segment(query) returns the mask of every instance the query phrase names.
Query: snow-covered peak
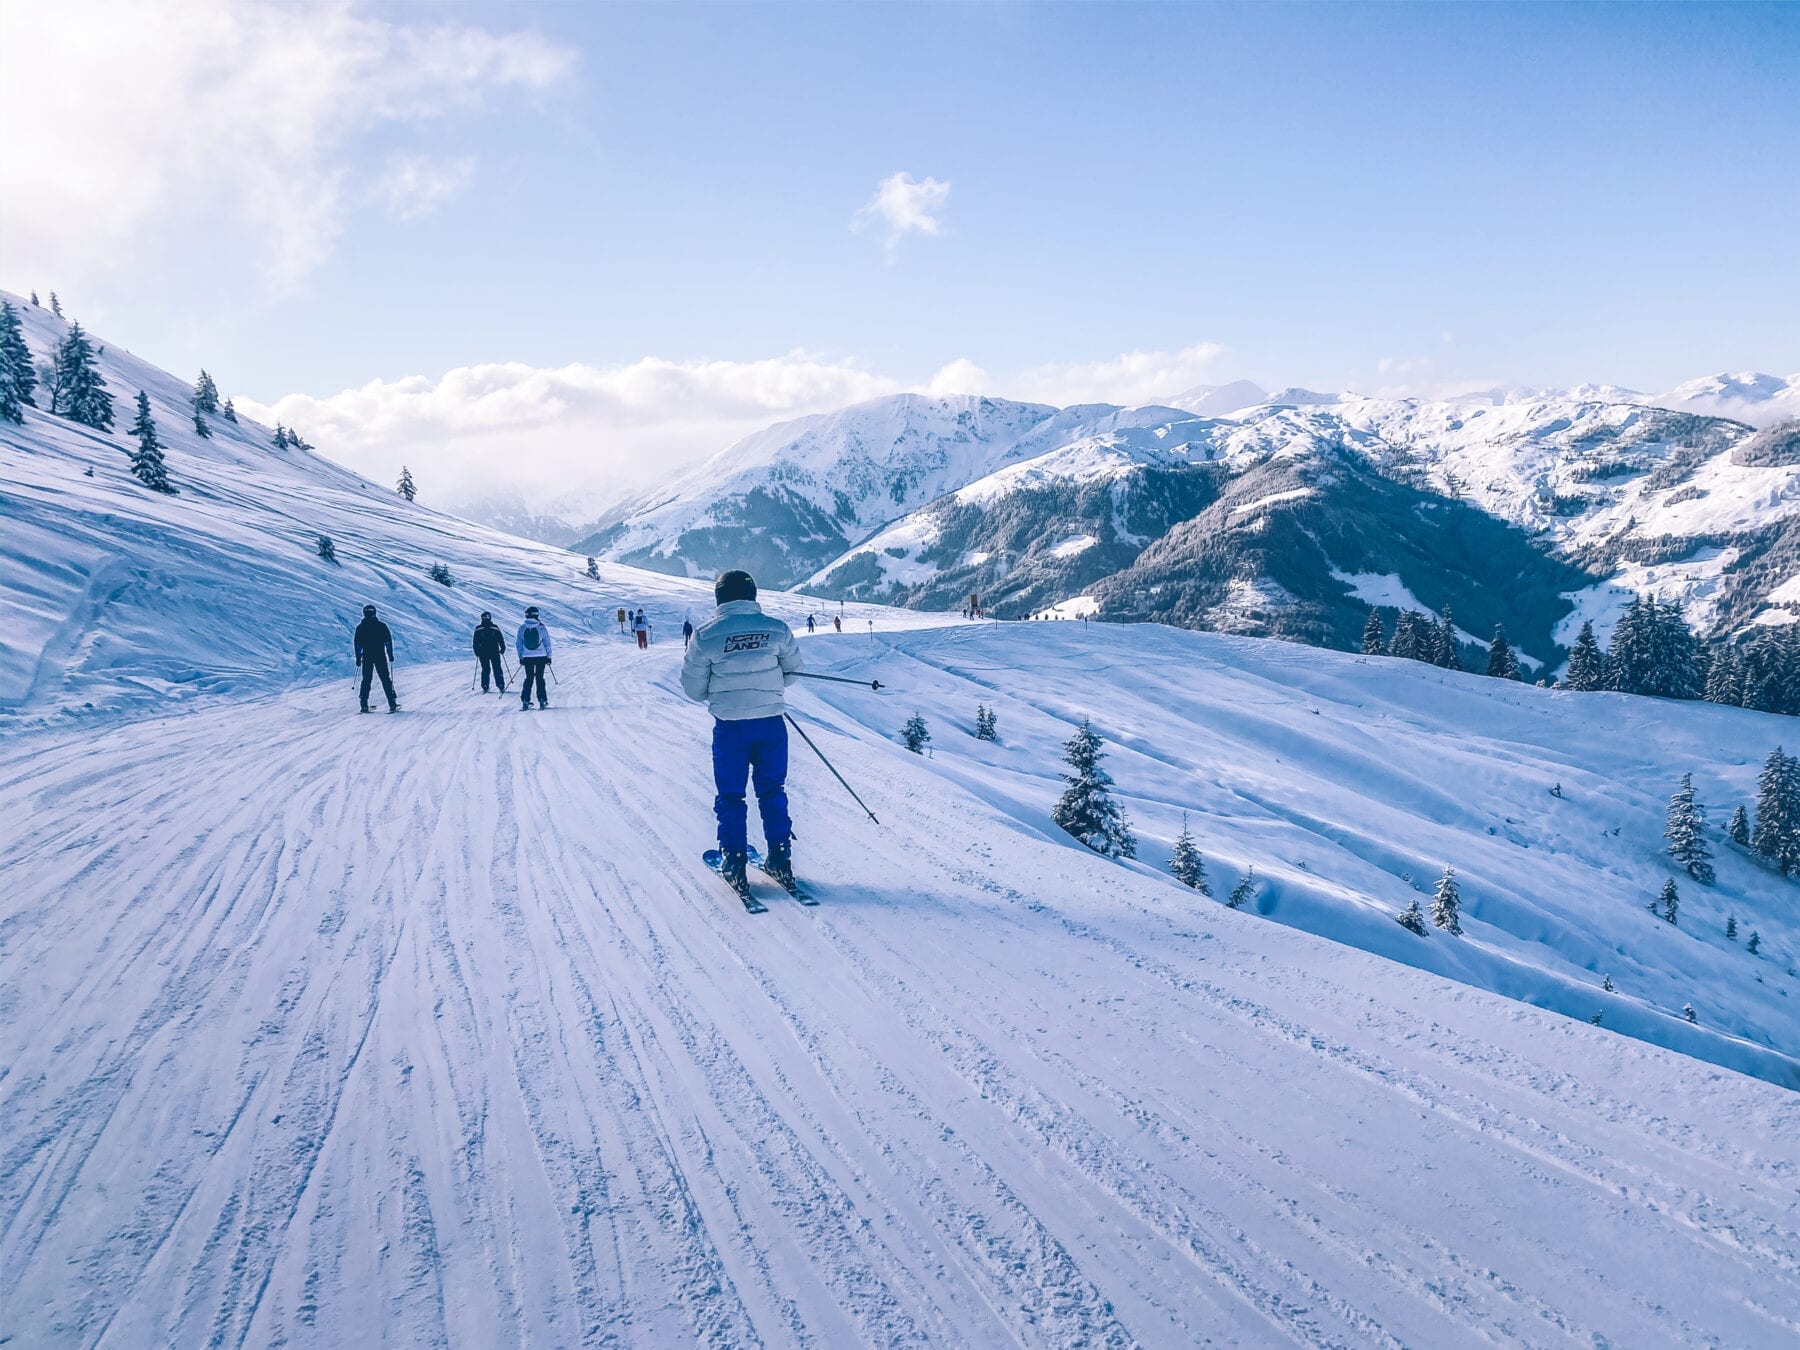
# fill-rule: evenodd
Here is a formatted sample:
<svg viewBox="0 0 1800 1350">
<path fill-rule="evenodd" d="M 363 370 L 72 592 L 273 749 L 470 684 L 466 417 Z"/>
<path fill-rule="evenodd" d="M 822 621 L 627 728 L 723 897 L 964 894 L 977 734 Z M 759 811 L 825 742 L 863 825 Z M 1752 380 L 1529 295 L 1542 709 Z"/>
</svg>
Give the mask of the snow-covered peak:
<svg viewBox="0 0 1800 1350">
<path fill-rule="evenodd" d="M 1661 407 L 1704 415 L 1726 417 L 1760 428 L 1800 416 L 1800 373 L 1782 377 L 1759 372 L 1717 373 L 1685 382 L 1664 394 L 1642 397 L 1637 400 Z"/>
<path fill-rule="evenodd" d="M 1269 396 L 1261 387 L 1248 380 L 1241 380 L 1221 385 L 1197 385 L 1168 400 L 1170 406 L 1199 415 L 1212 417 L 1227 416 L 1240 410 L 1265 402 Z"/>
</svg>

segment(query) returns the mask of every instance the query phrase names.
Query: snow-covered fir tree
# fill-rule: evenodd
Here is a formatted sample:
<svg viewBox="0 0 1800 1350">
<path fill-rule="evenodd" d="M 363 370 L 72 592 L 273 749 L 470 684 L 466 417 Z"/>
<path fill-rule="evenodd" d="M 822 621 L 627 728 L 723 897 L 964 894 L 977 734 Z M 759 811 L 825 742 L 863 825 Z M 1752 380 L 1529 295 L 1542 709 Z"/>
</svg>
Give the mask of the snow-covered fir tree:
<svg viewBox="0 0 1800 1350">
<path fill-rule="evenodd" d="M 1603 979 L 1603 991 L 1608 993 L 1615 992 L 1615 987 L 1608 974 Z"/>
<path fill-rule="evenodd" d="M 34 289 L 29 293 L 29 302 L 32 307 L 41 307 L 38 294 Z"/>
<path fill-rule="evenodd" d="M 1184 811 L 1182 818 L 1182 827 L 1173 848 L 1170 860 L 1170 870 L 1172 875 L 1183 884 L 1209 897 L 1211 893 L 1202 856 L 1196 846 L 1189 827 L 1188 816 Z"/>
<path fill-rule="evenodd" d="M 1711 860 L 1711 849 L 1705 836 L 1706 816 L 1704 807 L 1697 801 L 1690 772 L 1682 776 L 1676 793 L 1671 797 L 1666 814 L 1665 835 L 1670 855 L 1694 878 L 1706 886 L 1714 883 L 1715 875 Z"/>
<path fill-rule="evenodd" d="M 1463 669 L 1459 649 L 1459 643 L 1450 607 L 1446 605 L 1441 613 L 1436 632 L 1434 663 L 1442 668 L 1459 671 Z"/>
<path fill-rule="evenodd" d="M 1764 627 L 1745 642 L 1740 650 L 1742 705 L 1761 711 L 1800 716 L 1800 623 L 1789 623 L 1778 628 Z"/>
<path fill-rule="evenodd" d="M 111 431 L 114 419 L 113 401 L 97 365 L 97 352 L 77 321 L 57 347 L 52 376 L 52 412 L 100 431 Z"/>
<path fill-rule="evenodd" d="M 1678 604 L 1659 604 L 1654 597 L 1636 596 L 1623 613 L 1614 632 L 1607 657 L 1611 687 L 1627 693 L 1676 698 L 1694 698 L 1702 691 L 1698 643 Z"/>
<path fill-rule="evenodd" d="M 196 412 L 216 414 L 220 413 L 220 406 L 217 387 L 209 373 L 202 369 L 195 387 L 193 401 Z"/>
<path fill-rule="evenodd" d="M 9 302 L 0 299 L 0 418 L 18 423 L 23 423 L 23 408 L 36 405 L 34 396 L 37 378 L 28 344 L 25 340 L 19 315 Z"/>
<path fill-rule="evenodd" d="M 1436 888 L 1431 913 L 1432 923 L 1453 935 L 1461 935 L 1460 916 L 1460 893 L 1453 868 L 1446 866 Z"/>
<path fill-rule="evenodd" d="M 402 474 L 397 484 L 397 491 L 407 502 L 412 502 L 416 495 L 416 486 L 407 466 L 403 466 Z"/>
<path fill-rule="evenodd" d="M 223 403 L 220 414 L 223 419 L 234 424 L 238 421 L 232 399 L 228 398 Z"/>
<path fill-rule="evenodd" d="M 1735 942 L 1738 937 L 1738 933 L 1735 915 L 1728 915 L 1727 922 L 1725 928 L 1725 935 L 1727 940 Z"/>
<path fill-rule="evenodd" d="M 1396 657 L 1418 660 L 1426 659 L 1421 650 L 1421 636 L 1420 629 L 1422 616 L 1411 610 L 1402 610 L 1397 617 L 1389 654 Z"/>
<path fill-rule="evenodd" d="M 1683 1014 L 1686 1021 L 1690 1023 L 1697 1023 L 1697 1014 L 1695 1009 L 1689 1004 L 1684 1003 L 1683 1010 Z"/>
<path fill-rule="evenodd" d="M 1490 644 L 1487 674 L 1491 677 L 1516 680 L 1520 674 L 1520 667 L 1516 656 L 1507 639 L 1503 625 L 1496 624 L 1493 638 Z"/>
<path fill-rule="evenodd" d="M 194 429 L 197 436 L 208 439 L 213 435 L 202 413 L 196 409 L 194 413 Z"/>
<path fill-rule="evenodd" d="M 322 560 L 332 563 L 337 563 L 334 541 L 328 536 L 320 534 L 317 539 L 317 554 Z"/>
<path fill-rule="evenodd" d="M 1744 804 L 1738 803 L 1729 819 L 1726 832 L 1728 837 L 1733 843 L 1746 848 L 1751 843 L 1748 813 Z"/>
<path fill-rule="evenodd" d="M 136 404 L 136 417 L 129 431 L 137 438 L 137 450 L 132 454 L 131 472 L 147 487 L 159 492 L 170 493 L 174 491 L 168 479 L 166 466 L 146 391 L 139 391 Z"/>
<path fill-rule="evenodd" d="M 997 740 L 997 718 L 993 709 L 986 704 L 978 704 L 975 720 L 975 735 L 977 739 L 991 742 Z"/>
<path fill-rule="evenodd" d="M 601 580 L 597 564 L 596 558 L 592 556 L 587 556 L 585 574 L 588 579 L 595 580 Z"/>
<path fill-rule="evenodd" d="M 435 563 L 428 569 L 428 573 L 433 580 L 447 587 L 452 587 L 456 582 L 449 566 L 441 561 Z"/>
<path fill-rule="evenodd" d="M 1135 858 L 1136 843 L 1124 814 L 1112 796 L 1112 778 L 1099 762 L 1104 757 L 1101 737 L 1095 733 L 1086 717 L 1076 732 L 1064 745 L 1064 757 L 1069 770 L 1061 775 L 1067 786 L 1052 812 L 1054 823 L 1094 851 L 1108 857 Z"/>
<path fill-rule="evenodd" d="M 1408 906 L 1396 916 L 1396 921 L 1404 928 L 1422 937 L 1427 936 L 1426 924 L 1417 899 L 1410 900 Z"/>
<path fill-rule="evenodd" d="M 1242 876 L 1229 894 L 1225 903 L 1230 908 L 1238 910 L 1255 897 L 1254 867 L 1250 867 Z"/>
<path fill-rule="evenodd" d="M 1759 931 L 1753 930 L 1746 942 L 1746 951 L 1753 955 L 1758 953 L 1761 942 Z"/>
<path fill-rule="evenodd" d="M 1361 644 L 1361 652 L 1365 655 L 1382 655 L 1386 653 L 1386 647 L 1383 624 L 1379 611 L 1371 606 L 1363 630 Z"/>
<path fill-rule="evenodd" d="M 1736 649 L 1728 644 L 1715 649 L 1709 666 L 1703 694 L 1706 701 L 1729 706 L 1743 706 L 1742 668 Z"/>
<path fill-rule="evenodd" d="M 923 716 L 915 712 L 904 725 L 901 735 L 902 741 L 908 750 L 921 755 L 931 740 L 931 736 Z"/>
<path fill-rule="evenodd" d="M 1800 761 L 1788 756 L 1778 746 L 1769 756 L 1759 776 L 1755 822 L 1751 835 L 1751 846 L 1756 853 L 1777 866 L 1784 876 L 1800 869 Z"/>
<path fill-rule="evenodd" d="M 1581 691 L 1595 691 L 1605 687 L 1606 678 L 1605 661 L 1590 621 L 1585 621 L 1570 654 L 1564 686 L 1570 689 Z"/>
<path fill-rule="evenodd" d="M 63 317 L 63 312 L 60 306 L 59 296 L 53 290 L 50 294 L 50 307 L 53 314 L 59 319 Z"/>
<path fill-rule="evenodd" d="M 1665 882 L 1653 908 L 1660 918 L 1673 925 L 1678 924 L 1679 895 L 1676 883 L 1672 878 Z"/>
</svg>

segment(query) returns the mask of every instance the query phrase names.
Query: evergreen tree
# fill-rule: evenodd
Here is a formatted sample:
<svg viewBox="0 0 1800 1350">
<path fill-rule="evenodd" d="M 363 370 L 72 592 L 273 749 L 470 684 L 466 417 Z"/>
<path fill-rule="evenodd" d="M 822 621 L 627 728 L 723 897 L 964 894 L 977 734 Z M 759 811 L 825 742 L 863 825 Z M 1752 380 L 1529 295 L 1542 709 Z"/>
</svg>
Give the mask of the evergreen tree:
<svg viewBox="0 0 1800 1350">
<path fill-rule="evenodd" d="M 397 491 L 406 501 L 411 502 L 415 499 L 416 487 L 408 467 L 403 466 L 402 474 L 397 485 Z"/>
<path fill-rule="evenodd" d="M 24 406 L 36 406 L 34 396 L 37 379 L 29 347 L 25 340 L 19 315 L 8 301 L 0 300 L 0 418 L 22 424 Z"/>
<path fill-rule="evenodd" d="M 1724 644 L 1715 651 L 1708 670 L 1703 697 L 1708 701 L 1729 706 L 1743 706 L 1742 668 L 1736 648 Z"/>
<path fill-rule="evenodd" d="M 597 580 L 601 580 L 598 569 L 596 557 L 591 556 L 586 557 L 586 569 L 585 574 L 588 579 Z"/>
<path fill-rule="evenodd" d="M 1603 1012 L 1598 1010 L 1589 1017 L 1590 1024 L 1597 1027 L 1602 1026 L 1603 1022 Z"/>
<path fill-rule="evenodd" d="M 34 289 L 30 293 L 29 300 L 32 307 L 41 307 L 38 294 Z"/>
<path fill-rule="evenodd" d="M 1668 923 L 1675 925 L 1678 921 L 1679 896 L 1676 882 L 1671 878 L 1665 882 L 1653 910 Z"/>
<path fill-rule="evenodd" d="M 1383 624 L 1379 611 L 1371 606 L 1362 634 L 1361 649 L 1363 655 L 1382 655 L 1386 653 Z"/>
<path fill-rule="evenodd" d="M 237 418 L 233 401 L 228 398 L 223 403 L 220 414 L 224 420 L 236 424 Z"/>
<path fill-rule="evenodd" d="M 1496 624 L 1493 638 L 1490 644 L 1487 674 L 1492 677 L 1515 680 L 1519 678 L 1520 672 L 1519 663 L 1507 639 L 1502 625 Z"/>
<path fill-rule="evenodd" d="M 1417 899 L 1413 898 L 1405 909 L 1396 917 L 1396 921 L 1404 928 L 1421 937 L 1428 936 L 1424 919 Z"/>
<path fill-rule="evenodd" d="M 1591 621 L 1585 621 L 1575 644 L 1571 651 L 1564 685 L 1571 690 L 1592 691 L 1604 688 L 1606 683 L 1605 661 L 1594 633 Z"/>
<path fill-rule="evenodd" d="M 1747 811 L 1744 805 L 1741 803 L 1736 806 L 1728 822 L 1727 835 L 1734 844 L 1744 847 L 1750 846 L 1750 829 Z"/>
<path fill-rule="evenodd" d="M 194 426 L 196 435 L 202 438 L 211 438 L 212 433 L 202 414 L 197 409 L 194 414 Z"/>
<path fill-rule="evenodd" d="M 1389 650 L 1389 655 L 1416 660 L 1427 660 L 1422 641 L 1422 633 L 1427 627 L 1421 614 L 1411 610 L 1403 610 L 1397 617 L 1394 634 Z"/>
<path fill-rule="evenodd" d="M 290 447 L 304 451 L 310 451 L 314 449 L 313 445 L 305 440 L 293 429 L 288 429 L 288 443 Z"/>
<path fill-rule="evenodd" d="M 193 400 L 196 412 L 218 414 L 220 407 L 217 388 L 211 376 L 202 368 L 195 390 Z"/>
<path fill-rule="evenodd" d="M 1679 604 L 1672 602 L 1658 605 L 1652 600 L 1650 611 L 1651 664 L 1645 692 L 1662 697 L 1689 699 L 1699 697 L 1704 683 L 1699 644 Z"/>
<path fill-rule="evenodd" d="M 991 742 L 997 740 L 997 719 L 994 710 L 985 704 L 978 704 L 975 722 L 975 735 L 977 739 Z"/>
<path fill-rule="evenodd" d="M 1431 915 L 1433 923 L 1453 935 L 1462 935 L 1460 923 L 1460 894 L 1453 869 L 1447 865 L 1437 885 Z"/>
<path fill-rule="evenodd" d="M 1229 908 L 1239 909 L 1255 897 L 1254 868 L 1250 867 L 1230 893 L 1225 903 Z"/>
<path fill-rule="evenodd" d="M 905 725 L 901 733 L 903 742 L 908 750 L 916 754 L 922 754 L 931 737 L 925 721 L 921 715 L 915 712 Z"/>
<path fill-rule="evenodd" d="M 1738 936 L 1737 926 L 1734 915 L 1729 915 L 1725 929 L 1725 935 L 1728 940 L 1735 942 Z"/>
<path fill-rule="evenodd" d="M 452 572 L 444 562 L 436 562 L 428 569 L 428 573 L 432 579 L 447 587 L 454 586 L 455 582 Z"/>
<path fill-rule="evenodd" d="M 1705 837 L 1706 815 L 1704 807 L 1697 802 L 1690 773 L 1683 775 L 1677 791 L 1670 800 L 1666 815 L 1665 835 L 1670 855 L 1703 885 L 1712 885 L 1715 878 L 1710 847 Z"/>
<path fill-rule="evenodd" d="M 145 486 L 159 492 L 170 493 L 174 491 L 167 478 L 166 465 L 155 426 L 146 392 L 140 391 L 137 398 L 136 417 L 130 433 L 138 438 L 138 447 L 132 458 L 131 471 Z"/>
<path fill-rule="evenodd" d="M 1683 1012 L 1686 1021 L 1691 1024 L 1697 1022 L 1697 1014 L 1695 1009 L 1689 1004 L 1684 1003 Z"/>
<path fill-rule="evenodd" d="M 1124 815 L 1111 794 L 1112 778 L 1101 765 L 1103 741 L 1085 717 L 1078 730 L 1063 747 L 1069 771 L 1061 775 L 1067 787 L 1051 813 L 1056 824 L 1094 851 L 1108 857 L 1134 858 L 1136 845 Z"/>
<path fill-rule="evenodd" d="M 1212 895 L 1207 879 L 1203 859 L 1195 844 L 1189 828 L 1187 812 L 1183 812 L 1181 831 L 1175 843 L 1170 860 L 1170 871 L 1178 881 L 1208 897 Z"/>
<path fill-rule="evenodd" d="M 329 536 L 319 535 L 317 541 L 317 553 L 322 560 L 335 564 L 337 560 L 334 542 Z"/>
<path fill-rule="evenodd" d="M 278 421 L 273 440 L 275 448 L 285 450 L 289 445 L 288 433 L 283 424 Z"/>
<path fill-rule="evenodd" d="M 1442 668 L 1459 671 L 1463 669 L 1459 651 L 1459 644 L 1450 608 L 1447 604 L 1441 613 L 1437 627 L 1435 648 L 1433 657 L 1434 663 Z"/>
<path fill-rule="evenodd" d="M 1751 843 L 1755 852 L 1776 865 L 1785 876 L 1800 868 L 1800 761 L 1787 756 L 1779 746 L 1768 757 L 1758 781 L 1759 793 Z"/>
<path fill-rule="evenodd" d="M 58 296 L 53 290 L 50 294 L 50 307 L 53 314 L 58 318 L 62 318 L 63 314 Z"/>
<path fill-rule="evenodd" d="M 1622 692 L 1642 693 L 1650 662 L 1649 624 L 1645 612 L 1645 598 L 1635 595 L 1616 623 L 1607 655 L 1607 681 L 1609 686 Z"/>
<path fill-rule="evenodd" d="M 1612 982 L 1609 974 L 1603 978 L 1603 991 L 1608 993 L 1615 992 L 1615 987 Z"/>
<path fill-rule="evenodd" d="M 1760 948 L 1761 940 L 1759 932 L 1753 930 L 1746 943 L 1746 951 L 1753 955 L 1757 954 Z"/>
<path fill-rule="evenodd" d="M 101 431 L 111 431 L 114 417 L 113 402 L 97 364 L 97 353 L 77 321 L 57 349 L 52 378 L 52 412 Z"/>
</svg>

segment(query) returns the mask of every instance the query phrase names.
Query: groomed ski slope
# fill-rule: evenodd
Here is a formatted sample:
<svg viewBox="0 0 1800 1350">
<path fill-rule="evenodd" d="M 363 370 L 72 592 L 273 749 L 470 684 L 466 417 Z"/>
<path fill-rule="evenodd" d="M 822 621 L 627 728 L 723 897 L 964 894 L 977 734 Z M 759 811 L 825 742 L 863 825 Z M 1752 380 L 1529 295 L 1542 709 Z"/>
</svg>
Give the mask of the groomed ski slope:
<svg viewBox="0 0 1800 1350">
<path fill-rule="evenodd" d="M 104 727 L 10 738 L 0 799 L 6 817 L 0 1238 L 7 1336 L 17 1345 L 1169 1345 L 1784 1345 L 1800 1334 L 1800 1094 L 1197 898 L 1162 877 L 1060 845 L 958 763 L 944 725 L 931 761 L 877 738 L 910 704 L 813 686 L 795 699 L 884 823 L 876 830 L 796 746 L 798 860 L 824 904 L 806 911 L 768 890 L 770 913 L 752 919 L 697 861 L 709 827 L 705 716 L 674 695 L 676 645 L 560 647 L 549 713 L 469 693 L 467 663 L 401 670 L 406 713 L 358 718 L 342 684 Z M 967 666 L 1000 634 L 810 639 L 814 666 L 844 668 L 879 649 L 894 680 L 946 643 Z M 1000 753 L 1026 754 L 1027 714 L 1003 702 Z"/>
</svg>

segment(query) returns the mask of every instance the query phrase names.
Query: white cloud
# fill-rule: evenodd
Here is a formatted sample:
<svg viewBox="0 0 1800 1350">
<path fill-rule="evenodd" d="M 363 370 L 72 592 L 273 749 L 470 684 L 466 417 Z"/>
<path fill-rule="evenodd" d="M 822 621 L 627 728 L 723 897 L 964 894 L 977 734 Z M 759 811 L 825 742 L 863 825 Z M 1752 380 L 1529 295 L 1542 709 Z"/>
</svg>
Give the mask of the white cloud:
<svg viewBox="0 0 1800 1350">
<path fill-rule="evenodd" d="M 926 385 L 924 391 L 935 397 L 991 393 L 999 386 L 986 370 L 967 358 L 959 358 L 943 366 Z"/>
<path fill-rule="evenodd" d="M 0 139 L 0 205 L 9 274 L 53 277 L 65 287 L 82 277 L 132 265 L 154 231 L 221 230 L 253 250 L 265 281 L 276 291 L 291 289 L 331 253 L 350 204 L 370 196 L 371 186 L 355 182 L 357 138 L 476 106 L 497 91 L 544 91 L 572 69 L 573 54 L 530 33 L 496 33 L 462 25 L 395 22 L 366 15 L 350 2 L 288 6 L 256 0 L 187 0 L 171 5 L 60 0 L 8 6 L 0 75 L 11 108 L 29 110 L 32 131 Z"/>
<path fill-rule="evenodd" d="M 1010 397 L 1061 405 L 1103 402 L 1132 406 L 1149 404 L 1172 397 L 1205 380 L 1227 348 L 1219 343 L 1202 342 L 1176 351 L 1134 351 L 1096 362 L 1046 365 L 1026 371 L 1000 387 Z"/>
<path fill-rule="evenodd" d="M 383 175 L 375 185 L 373 195 L 389 215 L 399 220 L 411 220 L 430 214 L 464 190 L 473 179 L 475 164 L 473 156 L 448 159 L 422 155 L 396 155 L 391 158 Z"/>
<path fill-rule="evenodd" d="M 904 172 L 899 172 L 882 181 L 871 198 L 852 218 L 852 229 L 860 230 L 877 225 L 885 230 L 885 243 L 891 257 L 900 240 L 910 232 L 936 236 L 943 229 L 939 213 L 946 207 L 951 187 L 950 182 L 929 177 L 919 180 Z"/>
</svg>

